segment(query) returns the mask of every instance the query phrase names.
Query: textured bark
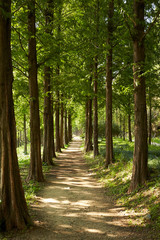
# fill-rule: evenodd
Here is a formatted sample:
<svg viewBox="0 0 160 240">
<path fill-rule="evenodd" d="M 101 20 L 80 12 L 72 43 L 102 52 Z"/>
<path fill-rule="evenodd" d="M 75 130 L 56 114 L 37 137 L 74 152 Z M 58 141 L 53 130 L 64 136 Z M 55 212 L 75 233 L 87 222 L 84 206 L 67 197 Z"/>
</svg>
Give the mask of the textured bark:
<svg viewBox="0 0 160 240">
<path fill-rule="evenodd" d="M 85 149 L 86 149 L 88 138 L 88 131 L 89 133 L 88 128 L 88 99 L 86 99 L 85 110 Z"/>
<path fill-rule="evenodd" d="M 151 145 L 152 135 L 152 103 L 151 96 L 149 96 L 149 112 L 148 127 L 148 141 L 149 145 Z"/>
<path fill-rule="evenodd" d="M 44 181 L 42 170 L 41 151 L 41 145 L 40 128 L 39 107 L 38 89 L 37 74 L 37 66 L 36 45 L 36 38 L 35 17 L 35 1 L 33 0 L 34 1 L 29 0 L 28 3 L 28 21 L 29 43 L 29 52 L 28 56 L 29 68 L 29 81 L 30 103 L 30 136 L 31 142 L 30 159 L 31 157 L 30 163 L 30 167 L 29 172 L 28 179 L 32 179 L 38 181 Z"/>
<path fill-rule="evenodd" d="M 128 129 L 129 141 L 132 142 L 132 137 L 131 124 L 131 116 L 129 112 L 128 117 Z"/>
<path fill-rule="evenodd" d="M 27 154 L 27 135 L 26 122 L 26 114 L 24 114 L 24 154 Z"/>
<path fill-rule="evenodd" d="M 51 123 L 53 124 L 51 128 L 51 129 L 52 135 L 51 133 L 52 137 L 53 146 L 52 153 L 52 158 L 56 158 L 55 147 L 54 133 L 54 119 L 53 106 L 53 96 L 52 98 L 52 102 L 51 100 L 52 108 L 52 112 L 51 117 L 52 115 Z"/>
<path fill-rule="evenodd" d="M 43 157 L 43 161 L 47 163 L 49 165 L 53 165 L 53 159 L 52 161 L 53 153 L 53 129 L 53 118 L 52 114 L 53 114 L 52 108 L 52 104 L 51 99 L 52 98 L 51 93 L 51 86 L 50 88 L 51 82 L 51 71 L 50 67 L 46 66 L 45 65 L 44 72 L 44 111 L 44 140 Z"/>
<path fill-rule="evenodd" d="M 65 143 L 67 146 L 69 142 L 68 137 L 68 128 L 67 117 L 68 119 L 67 114 L 67 108 L 65 111 Z"/>
<path fill-rule="evenodd" d="M 23 229 L 29 224 L 31 224 L 31 220 L 29 216 L 25 199 L 21 181 L 16 150 L 16 128 L 15 121 L 13 100 L 12 91 L 13 73 L 12 69 L 11 52 L 10 44 L 11 30 L 10 14 L 11 12 L 11 0 L 1 0 L 0 17 L 0 114 L 1 136 L 2 151 L 1 158 L 1 187 L 2 185 L 1 199 L 2 201 L 0 206 L 1 218 L 0 227 L 6 230 L 10 230 L 14 228 Z"/>
<path fill-rule="evenodd" d="M 72 139 L 72 121 L 71 114 L 72 113 L 68 112 L 68 137 L 69 143 Z"/>
<path fill-rule="evenodd" d="M 112 78 L 113 80 L 112 71 L 112 47 L 113 29 L 113 24 L 114 6 L 114 0 L 110 0 L 109 4 L 108 21 L 108 35 L 107 44 L 109 49 L 108 50 L 106 65 L 106 167 L 113 162 L 113 148 L 112 129 Z"/>
<path fill-rule="evenodd" d="M 94 91 L 93 108 L 93 116 L 94 120 L 93 127 L 93 149 L 94 157 L 95 157 L 99 154 L 98 145 L 98 58 L 99 40 L 99 3 L 100 5 L 99 0 L 97 0 L 95 4 L 96 4 L 95 9 L 95 22 L 96 26 L 95 33 L 95 43 L 96 47 L 95 52 L 96 50 L 96 55 L 94 61 Z"/>
<path fill-rule="evenodd" d="M 59 91 L 57 91 L 57 95 L 56 106 L 56 114 L 55 118 L 56 132 L 56 152 L 61 152 L 60 141 L 60 134 L 59 119 Z"/>
<path fill-rule="evenodd" d="M 93 150 L 92 137 L 93 130 L 92 123 L 92 100 L 90 99 L 86 100 L 88 101 L 88 109 L 87 118 L 88 122 L 87 124 L 88 128 L 87 131 L 87 135 L 86 135 L 87 137 L 86 142 L 85 151 L 88 152 Z"/>
<path fill-rule="evenodd" d="M 55 155 L 54 142 L 53 121 L 53 110 L 51 86 L 51 76 L 52 70 L 51 72 L 51 67 L 46 65 L 44 68 L 44 115 L 44 140 L 43 157 L 43 161 L 47 163 L 49 165 L 53 165 L 53 160 L 51 159 L 57 155 Z M 45 12 L 45 30 L 46 34 L 51 35 L 52 37 L 53 21 L 53 0 L 48 0 L 47 3 L 47 8 Z"/>
<path fill-rule="evenodd" d="M 96 55 L 95 60 L 95 67 L 94 72 L 95 70 L 94 79 L 94 94 L 93 105 L 93 109 L 94 113 L 93 114 L 94 118 L 93 131 L 93 147 L 94 157 L 95 157 L 99 154 L 98 147 L 98 96 L 97 98 L 98 90 L 98 75 L 97 71 L 98 65 L 98 58 Z"/>
<path fill-rule="evenodd" d="M 148 175 L 148 164 L 147 166 L 148 158 L 147 132 L 147 123 L 146 100 L 145 81 L 145 77 L 143 74 L 144 70 L 145 58 L 144 37 L 144 28 L 145 24 L 144 19 L 144 6 L 145 8 L 144 0 L 134 0 L 134 13 L 135 21 L 133 41 L 134 63 L 133 67 L 134 85 L 134 100 L 135 122 L 135 141 L 133 161 L 133 168 L 131 184 L 129 189 L 129 193 L 130 192 L 136 189 L 139 185 L 143 185 L 147 179 Z"/>
<path fill-rule="evenodd" d="M 61 101 L 62 99 L 61 106 L 61 120 L 60 135 L 60 144 L 61 148 L 64 148 L 64 112 L 63 99 L 63 95 L 62 97 Z"/>
</svg>

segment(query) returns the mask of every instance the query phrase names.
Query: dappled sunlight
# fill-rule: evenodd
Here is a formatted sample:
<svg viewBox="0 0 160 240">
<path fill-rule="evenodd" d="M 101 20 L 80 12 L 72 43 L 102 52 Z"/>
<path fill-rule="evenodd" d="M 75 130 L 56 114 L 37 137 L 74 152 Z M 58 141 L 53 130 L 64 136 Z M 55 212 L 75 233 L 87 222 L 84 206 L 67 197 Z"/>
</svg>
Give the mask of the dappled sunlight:
<svg viewBox="0 0 160 240">
<path fill-rule="evenodd" d="M 98 229 L 91 229 L 85 228 L 83 229 L 87 232 L 93 233 L 104 234 L 106 232 L 101 231 Z"/>
<path fill-rule="evenodd" d="M 49 181 L 43 194 L 37 197 L 38 204 L 34 204 L 34 209 L 39 212 L 39 215 L 42 215 L 42 225 L 46 224 L 47 228 L 53 233 L 53 239 L 71 239 L 75 240 L 80 239 L 94 240 L 93 239 L 106 240 L 110 239 L 121 240 L 127 238 L 131 233 L 130 228 L 127 221 L 128 217 L 131 219 L 135 217 L 134 213 L 128 216 L 128 215 L 123 208 L 114 206 L 111 199 L 104 195 L 104 192 L 100 184 L 96 182 L 94 178 L 90 175 L 80 152 L 77 153 L 78 147 L 74 148 L 76 155 L 73 159 L 74 153 L 71 145 L 70 151 L 59 154 L 59 158 L 55 160 L 57 164 L 55 168 L 51 170 Z M 118 237 L 120 232 L 122 238 Z M 73 155 L 70 159 L 71 152 Z M 131 239 L 137 239 L 136 237 Z"/>
<path fill-rule="evenodd" d="M 41 201 L 45 203 L 59 203 L 59 201 L 55 199 L 50 198 L 46 199 L 44 197 Z"/>
</svg>

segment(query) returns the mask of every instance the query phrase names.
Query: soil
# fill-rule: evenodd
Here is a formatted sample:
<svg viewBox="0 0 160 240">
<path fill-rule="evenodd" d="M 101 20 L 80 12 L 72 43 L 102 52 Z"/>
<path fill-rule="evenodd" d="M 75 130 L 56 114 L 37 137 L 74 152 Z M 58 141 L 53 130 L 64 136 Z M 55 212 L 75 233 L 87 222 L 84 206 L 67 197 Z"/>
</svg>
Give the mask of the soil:
<svg viewBox="0 0 160 240">
<path fill-rule="evenodd" d="M 67 149 L 63 150 L 63 153 L 59 154 L 56 160 L 56 165 L 48 174 L 43 188 L 38 193 L 37 199 L 31 207 L 31 212 L 35 225 L 35 226 L 23 232 L 16 232 L 6 239 L 20 240 L 24 239 L 29 240 L 85 240 L 122 240 L 126 239 L 131 240 L 145 240 L 158 239 L 146 228 L 133 226 L 132 219 L 133 216 L 126 214 L 125 208 L 116 205 L 113 199 L 109 196 L 107 194 L 101 183 L 98 183 L 89 170 L 84 160 L 82 151 L 80 150 L 81 140 L 75 138 Z"/>
</svg>

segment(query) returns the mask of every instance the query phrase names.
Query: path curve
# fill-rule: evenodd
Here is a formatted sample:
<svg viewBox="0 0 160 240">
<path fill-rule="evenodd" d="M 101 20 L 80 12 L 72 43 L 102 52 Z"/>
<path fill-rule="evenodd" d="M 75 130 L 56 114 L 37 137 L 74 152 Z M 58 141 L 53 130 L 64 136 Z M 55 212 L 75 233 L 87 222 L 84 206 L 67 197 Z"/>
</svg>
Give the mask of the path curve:
<svg viewBox="0 0 160 240">
<path fill-rule="evenodd" d="M 105 192 L 100 183 L 98 183 L 91 175 L 83 158 L 83 155 L 80 149 L 81 142 L 80 139 L 74 139 L 70 146 L 61 153 L 56 161 L 57 166 L 53 168 L 48 175 L 44 188 L 38 193 L 37 202 L 32 207 L 32 212 L 36 227 L 35 227 L 20 235 L 12 238 L 14 240 L 28 239 L 29 240 L 41 240 L 39 239 L 48 240 L 122 240 L 126 239 L 131 240 L 151 240 L 150 236 L 142 229 L 128 226 L 128 216 L 123 216 L 121 208 L 115 206 L 110 197 L 106 196 Z"/>
</svg>

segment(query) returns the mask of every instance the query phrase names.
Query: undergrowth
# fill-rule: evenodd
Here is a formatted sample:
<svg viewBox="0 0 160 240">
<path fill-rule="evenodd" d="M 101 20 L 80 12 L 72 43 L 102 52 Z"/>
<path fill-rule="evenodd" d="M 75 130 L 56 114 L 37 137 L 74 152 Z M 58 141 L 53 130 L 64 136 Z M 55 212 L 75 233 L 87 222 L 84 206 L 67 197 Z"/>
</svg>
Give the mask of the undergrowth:
<svg viewBox="0 0 160 240">
<path fill-rule="evenodd" d="M 159 146 L 155 145 L 149 146 L 149 155 L 148 153 L 149 163 L 150 178 L 145 185 L 138 188 L 130 194 L 128 194 L 128 189 L 130 184 L 132 173 L 132 166 L 134 143 L 130 143 L 129 141 L 125 141 L 121 139 L 115 138 L 114 141 L 114 154 L 115 162 L 106 169 L 105 164 L 105 141 L 102 140 L 99 144 L 100 155 L 94 159 L 93 157 L 93 153 L 91 152 L 85 155 L 86 160 L 92 170 L 96 175 L 100 182 L 102 182 L 104 186 L 107 190 L 106 192 L 116 200 L 117 204 L 124 207 L 129 211 L 133 211 L 140 214 L 136 214 L 136 221 L 138 218 L 137 224 L 140 225 L 145 226 L 149 225 L 156 229 L 160 229 L 160 151 Z"/>
<path fill-rule="evenodd" d="M 27 179 L 29 168 L 30 161 L 30 157 L 29 154 L 24 154 L 23 149 L 23 147 L 19 147 L 18 149 L 17 147 L 18 160 L 20 171 L 23 187 L 27 204 L 29 205 L 35 201 L 35 197 L 38 190 L 42 187 L 43 183 L 40 183 L 32 180 L 28 181 Z M 50 170 L 51 166 L 48 166 L 44 163 L 42 167 L 43 167 L 43 172 L 44 174 Z"/>
</svg>

